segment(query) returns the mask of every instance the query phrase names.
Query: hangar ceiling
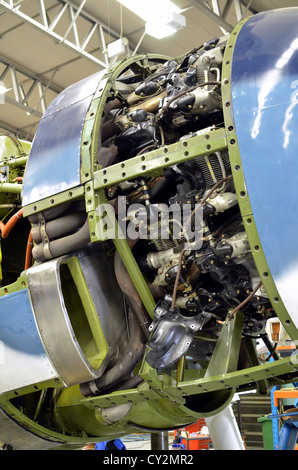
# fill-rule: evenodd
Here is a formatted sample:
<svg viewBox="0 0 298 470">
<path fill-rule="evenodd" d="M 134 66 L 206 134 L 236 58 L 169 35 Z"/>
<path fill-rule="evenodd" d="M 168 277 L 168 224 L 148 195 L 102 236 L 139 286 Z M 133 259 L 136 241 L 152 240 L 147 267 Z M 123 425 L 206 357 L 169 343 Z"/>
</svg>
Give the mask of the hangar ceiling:
<svg viewBox="0 0 298 470">
<path fill-rule="evenodd" d="M 181 9 L 187 26 L 168 38 L 158 40 L 145 33 L 145 21 L 114 0 L 0 0 L 0 84 L 8 91 L 0 95 L 0 133 L 11 133 L 23 139 L 32 140 L 44 111 L 58 93 L 68 86 L 106 67 L 118 58 L 108 58 L 107 49 L 108 45 L 120 38 L 127 38 L 128 42 L 124 55 L 131 55 L 136 52 L 150 52 L 176 57 L 209 40 L 230 31 L 243 18 L 269 9 L 298 6 L 298 0 L 172 0 Z"/>
</svg>

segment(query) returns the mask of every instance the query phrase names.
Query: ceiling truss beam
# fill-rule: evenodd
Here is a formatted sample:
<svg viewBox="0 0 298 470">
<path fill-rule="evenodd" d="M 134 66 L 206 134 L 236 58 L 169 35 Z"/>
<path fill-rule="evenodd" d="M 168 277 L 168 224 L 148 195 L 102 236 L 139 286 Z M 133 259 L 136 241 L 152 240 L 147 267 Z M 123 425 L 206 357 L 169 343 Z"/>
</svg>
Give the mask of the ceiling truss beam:
<svg viewBox="0 0 298 470">
<path fill-rule="evenodd" d="M 254 14 L 258 12 L 256 10 L 251 8 L 252 0 L 226 0 L 224 4 L 220 7 L 219 0 L 211 0 L 209 5 L 206 1 L 200 0 L 191 0 L 192 4 L 220 27 L 224 34 L 230 34 L 236 25 L 237 24 L 232 25 L 226 20 L 227 16 L 233 6 L 237 18 L 237 22 L 240 22 L 246 14 L 248 12 Z"/>
<path fill-rule="evenodd" d="M 83 11 L 87 0 L 81 0 L 79 7 L 70 0 L 53 0 L 51 6 L 47 6 L 46 0 L 0 0 L 1 13 L 9 12 L 19 18 L 22 24 L 28 24 L 52 38 L 57 44 L 61 44 L 76 52 L 78 58 L 83 57 L 94 63 L 101 69 L 109 66 L 106 41 L 116 40 L 120 38 L 120 34 L 109 27 L 96 18 Z M 4 96 L 4 101 L 11 103 L 39 120 L 47 108 L 47 96 L 51 91 L 51 99 L 62 91 L 62 88 L 57 87 L 53 82 L 54 77 L 57 70 L 53 69 L 52 77 L 48 80 L 35 74 L 12 62 L 8 59 L 0 56 L 0 83 L 10 90 Z M 248 12 L 254 14 L 259 13 L 252 6 L 252 0 L 226 0 L 219 5 L 219 0 L 191 0 L 191 4 L 216 23 L 225 33 L 230 33 L 236 25 L 230 24 L 227 20 L 228 15 L 233 7 L 236 15 L 239 22 Z M 15 129 L 1 121 L 1 128 L 6 129 L 23 138 L 31 133 L 31 129 L 27 133 L 26 129 Z M 84 37 L 80 37 L 79 21 L 86 21 L 88 26 Z M 88 53 L 87 48 L 91 40 L 93 45 L 96 39 L 96 46 Z M 31 7 L 30 15 L 24 11 L 24 7 Z M 101 50 L 101 60 L 93 54 Z M 26 126 L 34 128 L 36 123 Z M 61 24 L 65 30 L 61 33 Z M 60 26 L 60 33 L 55 29 Z"/>
<path fill-rule="evenodd" d="M 44 113 L 47 107 L 50 103 L 63 89 L 54 84 L 53 81 L 56 71 L 53 72 L 50 81 L 29 71 L 21 66 L 2 56 L 0 56 L 0 68 L 2 71 L 0 75 L 0 83 L 7 91 L 1 95 L 1 104 L 9 103 L 24 111 L 28 114 L 40 119 Z"/>
<path fill-rule="evenodd" d="M 53 38 L 56 43 L 61 44 L 69 48 L 80 56 L 96 64 L 100 69 L 105 68 L 109 65 L 109 61 L 107 53 L 106 39 L 107 37 L 113 41 L 119 39 L 120 35 L 109 27 L 83 10 L 86 0 L 82 1 L 79 7 L 75 5 L 69 0 L 56 0 L 55 6 L 57 11 L 53 19 L 50 20 L 49 10 L 53 10 L 53 4 L 48 10 L 44 0 L 38 0 L 38 4 L 39 10 L 34 9 L 32 4 L 32 16 L 22 10 L 23 5 L 28 6 L 32 0 L 0 0 L 0 5 L 4 10 L 13 14 L 19 18 L 25 23 L 29 24 L 45 34 Z M 99 58 L 93 53 L 86 50 L 91 38 L 95 38 L 98 47 L 92 49 L 101 51 L 101 58 Z M 88 24 L 89 30 L 84 38 L 79 38 L 78 30 L 79 32 L 78 22 L 83 21 Z M 62 23 L 65 30 L 62 34 L 57 32 L 57 26 L 61 27 Z M 62 17 L 64 21 L 61 23 Z"/>
<path fill-rule="evenodd" d="M 9 134 L 13 135 L 19 139 L 29 141 L 27 140 L 31 141 L 33 139 L 33 135 L 32 135 L 24 130 L 22 129 L 18 129 L 2 121 L 0 121 L 0 135 L 3 134 Z"/>
<path fill-rule="evenodd" d="M 214 22 L 221 28 L 228 33 L 232 31 L 233 30 L 233 26 L 228 23 L 219 13 L 219 12 L 214 11 L 214 1 L 213 4 L 213 9 L 208 6 L 207 4 L 200 0 L 191 0 L 193 5 L 203 13 L 210 19 Z"/>
</svg>

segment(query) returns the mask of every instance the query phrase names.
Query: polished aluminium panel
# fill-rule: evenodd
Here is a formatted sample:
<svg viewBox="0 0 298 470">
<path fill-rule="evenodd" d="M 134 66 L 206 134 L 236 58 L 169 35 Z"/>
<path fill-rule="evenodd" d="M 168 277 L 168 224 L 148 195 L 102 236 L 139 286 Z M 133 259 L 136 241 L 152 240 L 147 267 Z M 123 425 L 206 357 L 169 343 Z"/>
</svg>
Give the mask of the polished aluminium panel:
<svg viewBox="0 0 298 470">
<path fill-rule="evenodd" d="M 60 94 L 50 105 L 42 118 L 33 142 L 25 173 L 23 195 L 23 206 L 27 205 L 80 185 L 81 155 L 81 142 L 85 120 L 94 94 L 105 71 L 101 71 L 69 87 Z"/>
<path fill-rule="evenodd" d="M 59 270 L 60 264 L 64 258 L 59 259 L 47 262 L 32 268 L 26 271 L 27 278 L 37 323 L 39 327 L 44 345 L 48 355 L 58 371 L 61 378 L 67 386 L 88 381 L 93 380 L 101 375 L 100 371 L 93 369 L 86 358 L 76 337 L 71 324 L 65 305 L 61 286 L 61 282 Z"/>
<path fill-rule="evenodd" d="M 235 45 L 232 68 L 232 104 L 238 142 L 248 195 L 261 244 L 272 276 L 284 304 L 297 328 L 298 326 L 298 307 L 297 296 L 298 274 L 298 246 L 297 242 L 298 216 L 298 134 L 297 130 L 298 120 L 298 8 L 285 8 L 261 13 L 251 18 L 242 26 Z"/>
<path fill-rule="evenodd" d="M 17 292 L 12 293 L 0 298 L 0 339 L 2 346 L 2 351 L 0 365 L 0 394 L 27 386 L 53 379 L 59 376 L 48 357 L 41 340 L 39 331 L 36 323 L 28 289 L 25 289 Z"/>
</svg>

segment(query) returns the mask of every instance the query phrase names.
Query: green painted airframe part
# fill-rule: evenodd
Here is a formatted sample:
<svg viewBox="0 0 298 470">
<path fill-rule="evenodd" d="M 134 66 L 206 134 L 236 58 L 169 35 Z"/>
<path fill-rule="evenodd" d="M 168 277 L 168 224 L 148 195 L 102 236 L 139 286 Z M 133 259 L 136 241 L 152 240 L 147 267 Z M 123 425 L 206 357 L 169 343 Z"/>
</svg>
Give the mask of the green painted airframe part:
<svg viewBox="0 0 298 470">
<path fill-rule="evenodd" d="M 163 62 L 170 59 L 170 57 L 156 54 L 144 54 L 124 59 L 119 61 L 109 68 L 100 81 L 97 88 L 88 111 L 84 125 L 81 144 L 81 183 L 84 183 L 88 181 L 92 178 L 93 172 L 98 168 L 97 156 L 99 132 L 105 105 L 108 97 L 112 90 L 116 99 L 116 95 L 113 89 L 115 79 L 116 79 L 128 68 L 138 62 L 144 62 L 151 60 Z"/>
<path fill-rule="evenodd" d="M 46 381 L 37 383 L 33 385 L 23 387 L 4 393 L 0 396 L 0 407 L 2 407 L 5 403 L 14 398 L 19 397 L 40 391 L 48 389 L 59 389 L 64 387 L 65 385 L 60 378 L 56 377 L 55 379 L 51 379 Z"/>
<path fill-rule="evenodd" d="M 2 297 L 9 294 L 20 291 L 20 290 L 28 288 L 28 285 L 27 278 L 25 275 L 21 275 L 15 282 L 11 284 L 4 287 L 0 288 L 0 297 Z"/>
<path fill-rule="evenodd" d="M 228 319 L 223 324 L 219 337 L 205 373 L 204 378 L 220 375 L 224 375 L 229 372 L 233 372 L 237 370 L 242 333 L 244 317 L 242 313 L 237 311 L 232 319 Z M 223 410 L 231 401 L 235 392 L 235 387 L 221 389 L 217 393 L 211 392 L 204 397 L 201 404 L 201 409 L 198 416 L 203 417 L 211 416 Z M 201 399 L 197 401 L 200 403 Z"/>
<path fill-rule="evenodd" d="M 10 135 L 0 135 L 0 172 L 3 172 L 3 167 L 5 172 L 5 178 L 2 178 L 0 189 L 1 192 L 20 194 L 23 188 L 22 184 L 14 183 L 16 177 L 22 177 L 28 158 L 28 154 L 32 145 L 29 142 L 21 141 Z"/>
<path fill-rule="evenodd" d="M 23 185 L 18 183 L 0 183 L 0 192 L 7 193 L 17 194 L 21 194 L 21 193 L 23 189 Z"/>
<path fill-rule="evenodd" d="M 111 400 L 108 406 L 104 408 L 97 406 L 84 406 L 80 399 L 80 395 L 78 387 L 74 387 L 71 394 L 67 389 L 60 392 L 57 399 L 55 408 L 57 421 L 64 427 L 66 422 L 69 429 L 76 429 L 76 423 L 80 422 L 83 428 L 87 433 L 100 436 L 102 441 L 104 436 L 111 436 L 115 437 L 120 431 L 123 435 L 128 433 L 164 429 L 172 429 L 177 427 L 177 421 L 182 426 L 194 421 L 194 418 L 188 410 L 181 409 L 176 403 L 166 400 L 155 394 L 155 400 L 148 399 L 146 392 L 141 388 L 139 394 L 143 397 L 142 401 L 134 403 L 130 402 L 128 393 L 126 406 L 121 409 L 114 409 L 119 416 L 119 420 L 115 422 L 107 417 L 107 413 L 117 405 Z"/>
<path fill-rule="evenodd" d="M 53 442 L 53 448 L 57 447 L 58 448 L 61 443 L 69 444 L 74 446 L 81 447 L 87 442 L 92 442 L 92 440 L 85 435 L 83 438 L 70 435 L 53 431 L 42 426 L 35 422 L 29 418 L 11 403 L 8 401 L 1 404 L 1 407 L 5 412 L 10 417 L 21 426 L 25 428 L 27 431 L 32 433 L 46 440 Z"/>
<path fill-rule="evenodd" d="M 129 274 L 148 313 L 152 319 L 156 304 L 141 271 L 123 234 L 116 218 L 114 211 L 109 212 L 110 220 L 109 222 L 110 226 L 114 227 L 113 233 L 113 237 L 106 237 L 104 233 L 104 229 L 101 222 L 101 218 L 96 210 L 92 210 L 88 215 L 89 219 L 89 224 L 91 224 L 91 241 L 104 240 L 111 239 L 113 242 Z M 97 206 L 105 204 L 109 206 L 104 190 L 100 190 L 95 193 L 97 197 Z M 86 184 L 89 188 L 90 197 L 90 206 L 92 206 L 92 185 L 91 182 Z"/>
<path fill-rule="evenodd" d="M 139 374 L 144 380 L 147 385 L 143 387 L 148 387 L 161 398 L 165 398 L 169 399 L 173 403 L 184 404 L 185 401 L 181 395 L 176 389 L 177 383 L 174 379 L 167 375 L 163 374 L 158 374 L 157 370 L 153 368 L 147 363 L 145 354 Z"/>
<path fill-rule="evenodd" d="M 50 208 L 55 207 L 66 202 L 73 201 L 84 198 L 84 186 L 78 186 L 78 187 L 59 193 L 54 196 L 47 198 L 41 200 L 36 203 L 23 207 L 23 211 L 24 218 Z"/>
<path fill-rule="evenodd" d="M 260 362 L 257 351 L 256 346 L 253 339 L 245 337 L 243 341 L 243 347 L 245 351 L 248 362 L 249 360 L 250 366 L 256 366 L 260 364 Z M 269 387 L 269 384 L 267 380 L 261 380 L 256 383 L 256 387 L 257 391 L 261 394 L 266 394 Z M 277 359 L 279 358 L 278 356 Z"/>
<path fill-rule="evenodd" d="M 26 154 L 28 160 L 28 154 L 29 154 L 31 150 L 32 144 L 31 142 L 20 139 L 19 138 L 19 143 L 21 146 L 22 154 Z"/>
<path fill-rule="evenodd" d="M 17 182 L 16 178 L 23 177 L 24 172 L 28 157 L 28 152 L 30 151 L 31 143 L 23 141 L 23 143 L 13 136 L 2 134 L 0 137 L 0 173 L 1 177 L 0 186 L 0 220 L 1 220 L 8 215 L 13 204 L 20 202 L 23 185 Z"/>
<path fill-rule="evenodd" d="M 228 41 L 224 55 L 222 73 L 222 94 L 225 126 L 226 130 L 229 154 L 234 183 L 240 209 L 252 254 L 256 266 L 264 287 L 274 310 L 281 321 L 285 329 L 294 342 L 298 340 L 298 331 L 286 309 L 281 299 L 269 269 L 260 241 L 258 233 L 258 229 L 255 223 L 253 214 L 245 182 L 245 176 L 243 172 L 241 157 L 238 145 L 232 108 L 232 100 L 231 79 L 233 54 L 238 35 L 247 18 L 239 23 L 232 33 Z"/>
<path fill-rule="evenodd" d="M 84 124 L 81 149 L 81 182 L 83 183 L 88 181 L 92 178 L 94 170 L 96 169 L 97 152 L 100 123 L 102 118 L 107 97 L 111 89 L 111 83 L 109 83 L 105 75 L 99 84 L 92 101 Z"/>
<path fill-rule="evenodd" d="M 93 301 L 79 261 L 77 257 L 71 257 L 60 264 L 62 268 L 65 264 L 68 268 L 77 290 L 85 314 L 83 314 L 81 309 L 77 309 L 78 305 L 72 305 L 72 308 L 68 308 L 71 322 L 77 339 L 90 365 L 95 369 L 99 369 L 108 352 L 109 348 L 107 343 L 100 323 L 99 316 Z M 70 291 L 68 296 L 64 292 L 64 298 L 71 298 L 75 295 Z"/>
<path fill-rule="evenodd" d="M 198 157 L 203 157 L 227 148 L 226 134 L 224 129 L 214 129 L 204 135 L 195 136 L 191 138 L 160 148 L 139 156 L 134 157 L 124 162 L 115 164 L 109 167 L 97 171 L 94 175 L 94 190 L 111 187 L 127 180 L 132 180 L 143 176 L 156 176 L 161 175 L 163 169 Z"/>
<path fill-rule="evenodd" d="M 102 413 L 102 409 L 123 404 L 131 404 L 135 405 L 132 413 L 127 416 L 132 420 L 134 415 L 141 422 L 143 417 L 147 417 L 150 412 L 156 416 L 160 413 L 165 417 L 172 416 L 173 422 L 183 415 L 191 417 L 195 420 L 198 413 L 191 413 L 189 409 L 184 410 L 184 406 L 163 401 L 160 395 L 150 389 L 149 384 L 143 383 L 137 389 L 121 391 L 90 398 L 82 398 L 76 385 L 60 392 L 62 397 L 65 391 L 68 395 L 60 407 L 65 407 L 66 416 L 71 421 L 71 416 L 75 416 L 77 425 L 86 420 L 94 420 L 94 413 L 98 422 Z M 290 357 L 281 360 L 266 364 L 265 369 L 263 365 L 251 368 L 247 371 L 239 371 L 222 375 L 179 383 L 175 388 L 175 393 L 179 396 L 184 398 L 190 395 L 196 395 L 198 400 L 208 392 L 216 391 L 241 385 L 260 380 L 265 374 L 269 380 L 273 380 L 274 376 L 293 372 L 293 364 Z M 69 435 L 67 420 L 63 426 L 67 430 L 67 434 L 54 432 L 36 423 L 27 417 L 7 400 L 0 405 L 8 415 L 35 435 L 51 440 L 55 443 L 69 443 L 73 445 L 83 445 L 88 442 L 95 442 L 101 440 L 106 440 L 104 436 L 113 435 L 113 438 L 136 431 L 131 422 L 123 420 L 115 426 L 107 423 L 103 430 L 104 435 L 76 437 L 84 433 L 77 428 L 72 430 L 74 435 Z M 169 406 L 174 407 L 171 414 L 166 411 Z M 84 412 L 84 407 L 90 410 Z M 296 364 L 296 371 L 298 371 L 298 364 Z M 159 402 L 154 405 L 154 401 Z"/>
<path fill-rule="evenodd" d="M 126 240 L 121 238 L 117 238 L 113 240 L 113 241 L 118 252 L 130 276 L 147 311 L 151 318 L 153 318 L 154 311 L 156 304 L 145 280 Z"/>
<path fill-rule="evenodd" d="M 220 334 L 206 371 L 205 377 L 208 377 L 220 374 L 225 374 L 228 372 L 232 372 L 237 370 L 242 333 L 244 316 L 241 312 L 237 311 L 232 319 L 227 319 L 222 326 Z"/>
<path fill-rule="evenodd" d="M 5 134 L 0 134 L 0 157 L 1 161 L 4 159 L 8 161 L 17 159 L 17 157 L 23 156 L 25 159 L 24 155 L 29 153 L 31 148 L 31 143 L 29 142 L 19 140 L 13 136 Z M 24 162 L 26 163 L 27 158 Z"/>
<path fill-rule="evenodd" d="M 0 167 L 6 166 L 21 167 L 25 167 L 27 163 L 29 156 L 30 155 L 25 155 L 27 156 L 10 156 L 9 158 L 5 158 L 0 161 Z M 3 158 L 3 155 L 1 155 L 1 158 Z"/>
<path fill-rule="evenodd" d="M 246 369 L 213 376 L 194 379 L 177 383 L 175 387 L 175 393 L 176 399 L 193 395 L 198 395 L 203 395 L 209 392 L 219 391 L 223 389 L 230 389 L 255 383 L 265 378 L 273 386 L 275 383 L 275 377 L 292 374 L 287 380 L 289 382 L 298 377 L 298 364 L 297 355 L 290 358 L 281 359 L 273 362 L 252 367 Z M 148 399 L 152 400 L 161 398 L 160 392 L 156 392 L 152 386 L 152 382 L 142 384 L 136 389 L 132 389 L 88 398 L 82 398 L 81 403 L 89 408 L 102 407 L 102 408 L 129 403 L 130 402 L 134 403 L 141 402 Z M 162 385 L 161 379 L 159 384 Z"/>
</svg>

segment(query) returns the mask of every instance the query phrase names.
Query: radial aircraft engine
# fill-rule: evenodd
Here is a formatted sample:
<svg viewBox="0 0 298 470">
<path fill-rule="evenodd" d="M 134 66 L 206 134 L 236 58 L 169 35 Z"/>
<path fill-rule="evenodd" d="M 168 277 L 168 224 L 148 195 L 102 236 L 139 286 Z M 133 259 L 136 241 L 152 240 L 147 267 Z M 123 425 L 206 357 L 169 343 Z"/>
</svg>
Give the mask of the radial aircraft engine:
<svg viewBox="0 0 298 470">
<path fill-rule="evenodd" d="M 297 155 L 298 143 L 298 7 L 264 12 L 242 21 L 229 36 L 217 37 L 177 58 L 148 54 L 129 57 L 65 89 L 49 106 L 40 123 L 32 145 L 7 135 L 1 135 L 1 201 L 0 378 L 0 440 L 16 449 L 80 448 L 86 444 L 140 432 L 158 433 L 184 427 L 204 417 L 217 448 L 225 448 L 224 439 L 232 422 L 227 413 L 236 392 L 253 390 L 266 395 L 275 384 L 297 381 L 298 372 L 296 351 L 283 359 L 276 350 L 281 342 L 295 345 L 298 339 Z M 216 436 L 216 418 L 226 416 L 225 433 Z M 261 339 L 268 346 L 268 358 L 261 359 L 256 348 Z"/>
</svg>

